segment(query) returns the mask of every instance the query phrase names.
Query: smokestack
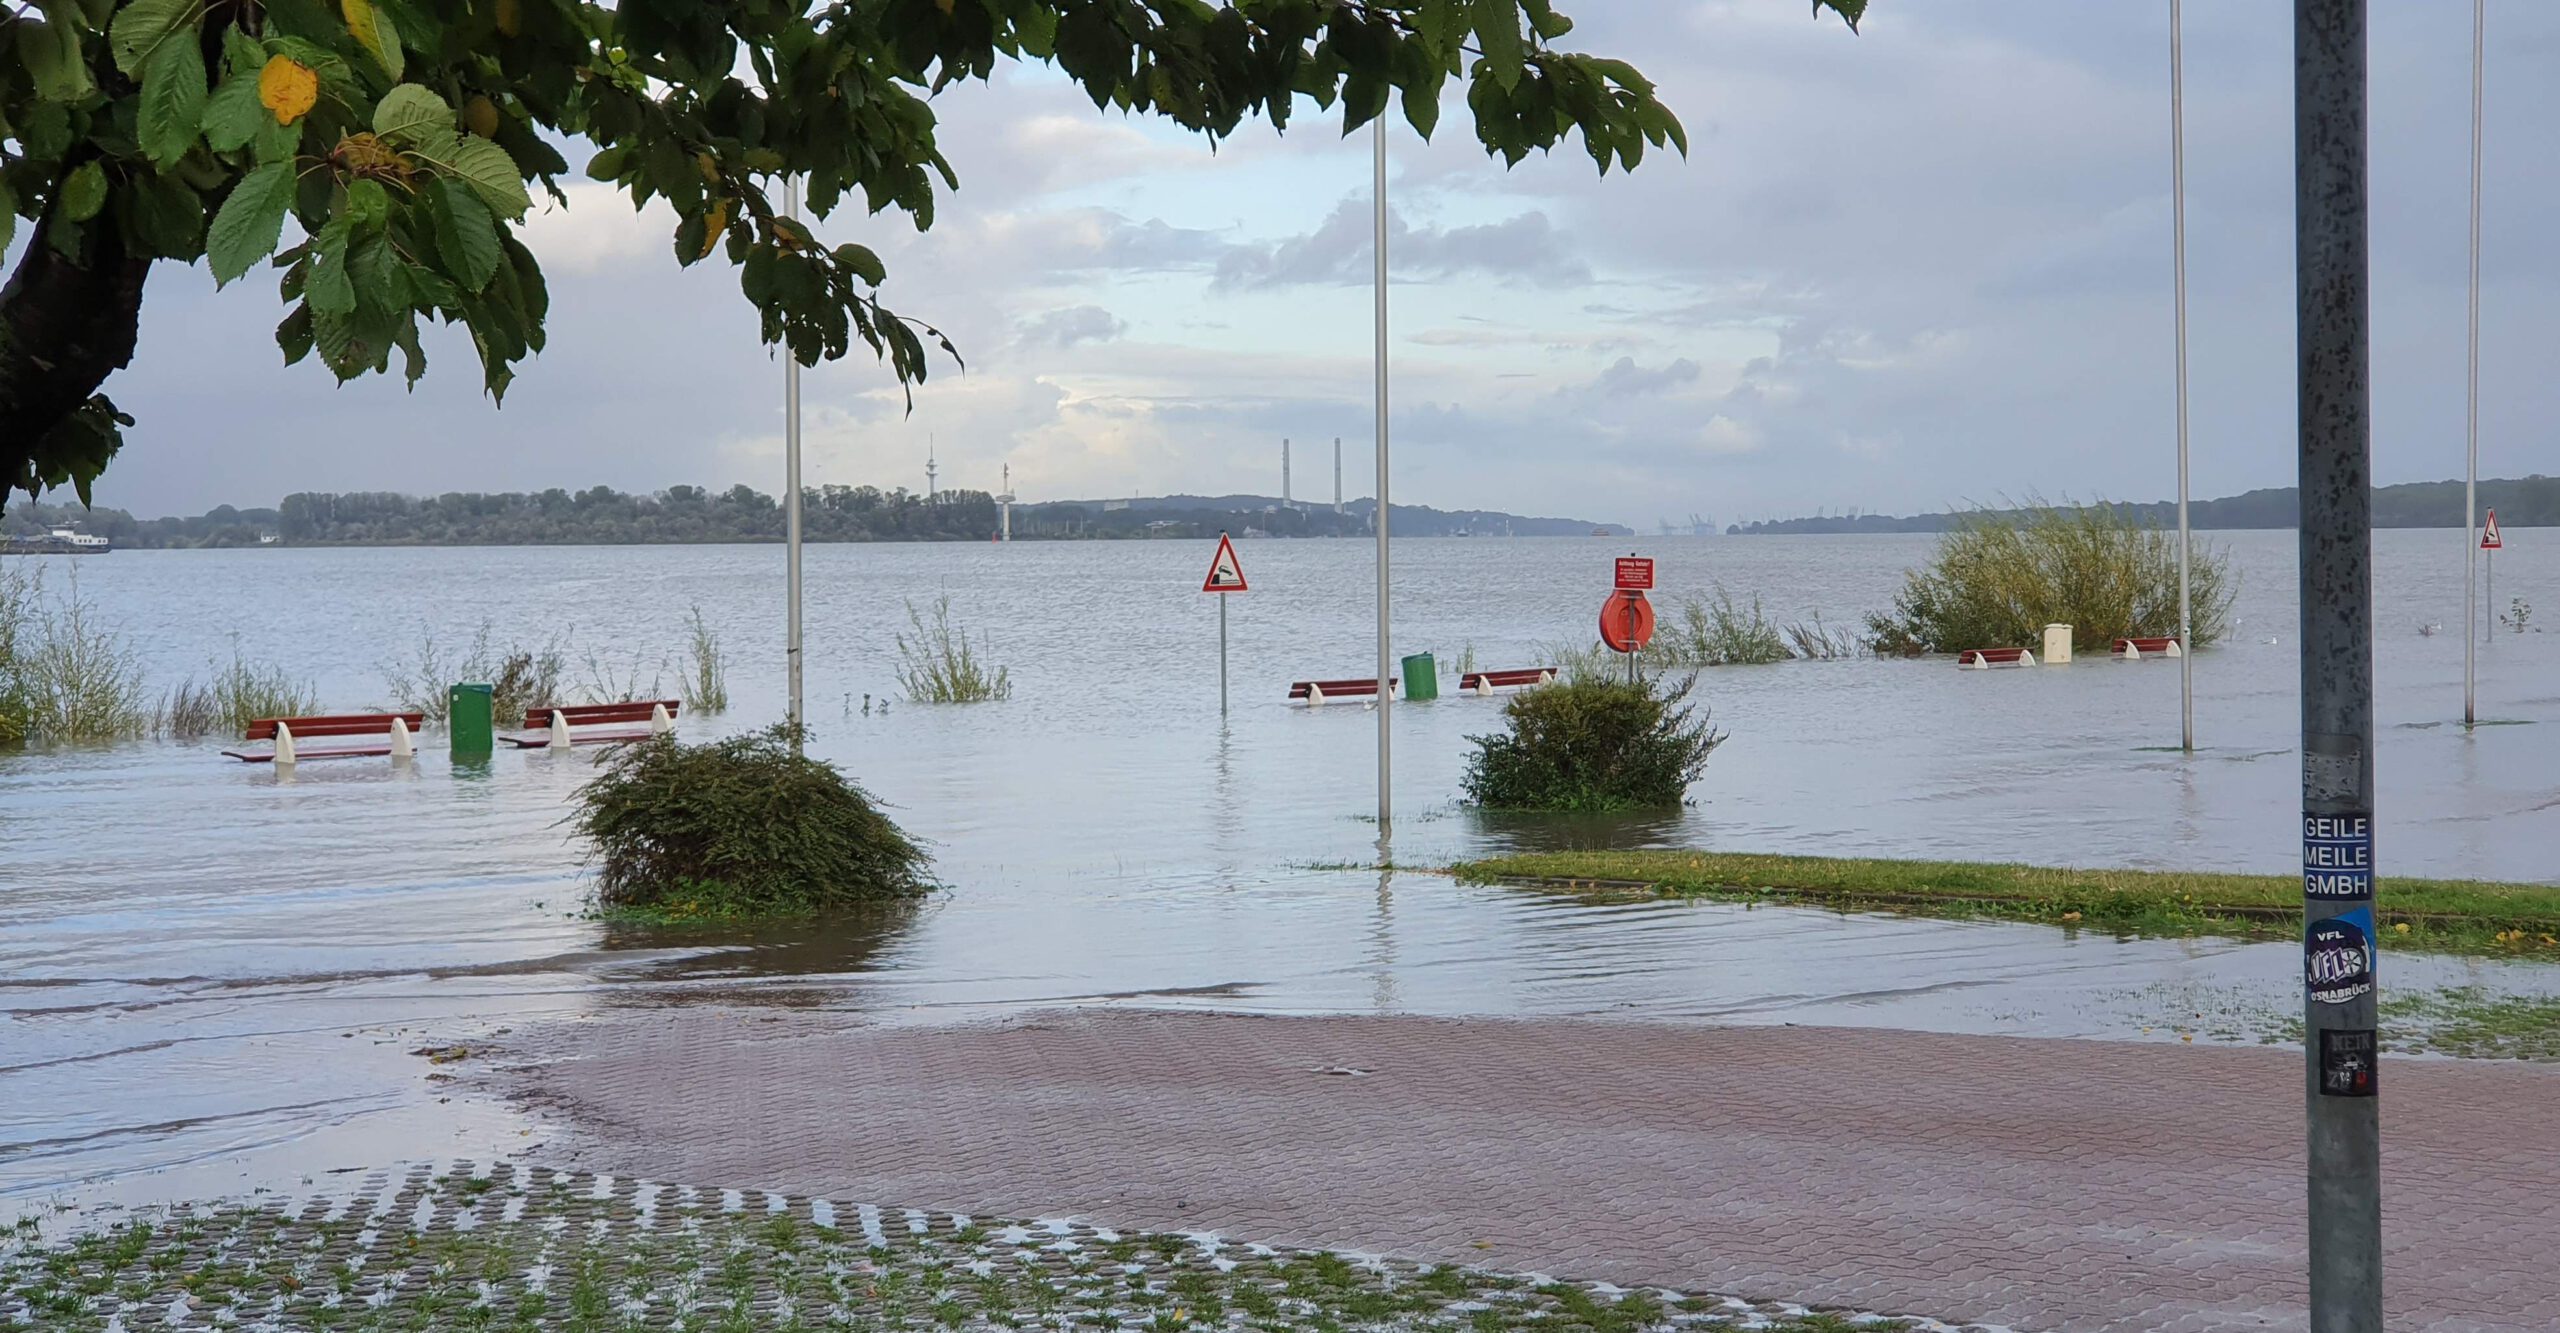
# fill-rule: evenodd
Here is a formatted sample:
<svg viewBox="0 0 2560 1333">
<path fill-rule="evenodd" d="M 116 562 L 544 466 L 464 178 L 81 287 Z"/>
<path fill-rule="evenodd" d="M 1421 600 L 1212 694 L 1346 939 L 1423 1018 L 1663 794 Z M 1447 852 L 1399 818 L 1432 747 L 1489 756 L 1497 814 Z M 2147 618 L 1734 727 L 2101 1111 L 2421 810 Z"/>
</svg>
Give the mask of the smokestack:
<svg viewBox="0 0 2560 1333">
<path fill-rule="evenodd" d="M 1282 460 L 1282 508 L 1287 509 L 1291 503 L 1291 465 L 1290 442 L 1284 436 Z"/>
<path fill-rule="evenodd" d="M 1342 444 L 1341 437 L 1336 437 L 1334 444 L 1334 512 L 1338 515 L 1343 512 L 1342 476 Z"/>
</svg>

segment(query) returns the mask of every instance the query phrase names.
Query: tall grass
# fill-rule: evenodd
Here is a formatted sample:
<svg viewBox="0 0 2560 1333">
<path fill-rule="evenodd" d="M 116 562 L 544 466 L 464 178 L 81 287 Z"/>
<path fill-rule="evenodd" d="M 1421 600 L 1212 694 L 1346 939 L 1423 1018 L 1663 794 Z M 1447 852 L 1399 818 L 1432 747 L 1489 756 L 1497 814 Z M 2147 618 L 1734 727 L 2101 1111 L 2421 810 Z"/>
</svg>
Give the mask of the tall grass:
<svg viewBox="0 0 2560 1333">
<path fill-rule="evenodd" d="M 1595 640 L 1577 646 L 1571 643 L 1542 644 L 1539 654 L 1554 666 L 1557 681 L 1567 683 L 1623 681 L 1627 678 L 1626 659 Z"/>
<path fill-rule="evenodd" d="M 895 674 L 908 699 L 919 702 L 962 703 L 1008 699 L 1012 689 L 1007 668 L 999 665 L 991 667 L 980 656 L 984 640 L 974 645 L 965 630 L 952 624 L 948 594 L 936 600 L 929 618 L 910 601 L 907 606 L 913 638 L 903 632 L 895 638 L 900 661 Z"/>
<path fill-rule="evenodd" d="M 155 731 L 182 740 L 217 734 L 238 736 L 253 720 L 308 716 L 320 712 L 317 691 L 308 681 L 297 679 L 278 666 L 253 666 L 243 658 L 235 641 L 232 661 L 214 668 L 209 679 L 201 683 L 191 676 L 164 694 L 154 720 Z"/>
<path fill-rule="evenodd" d="M 124 637 L 97 620 L 96 609 L 80 591 L 75 571 L 63 596 L 44 606 L 31 580 L 12 597 L 18 623 L 7 632 L 10 683 L 3 692 L 15 696 L 23 711 L 23 738 L 62 743 L 105 741 L 143 735 L 149 731 L 154 710 L 148 704 L 139 657 Z"/>
<path fill-rule="evenodd" d="M 2107 648 L 2115 638 L 2175 635 L 2179 631 L 2176 536 L 2107 504 L 2056 507 L 2034 502 L 2005 510 L 1976 509 L 1945 535 L 1927 568 L 1909 571 L 1891 609 L 1870 615 L 1869 629 L 1878 652 L 1906 655 L 2037 644 L 2047 623 L 2072 624 L 2076 648 L 2094 652 Z M 2206 646 L 2226 635 L 2236 583 L 2224 551 L 2201 545 L 2191 565 L 2191 647 Z"/>
<path fill-rule="evenodd" d="M 1646 653 L 1667 665 L 1690 667 L 1767 664 L 1789 660 L 1792 655 L 1778 626 L 1767 619 L 1757 593 L 1752 596 L 1747 609 L 1738 604 L 1730 591 L 1719 585 L 1712 600 L 1688 599 L 1683 603 L 1679 623 L 1665 627 Z"/>
<path fill-rule="evenodd" d="M 690 713 L 724 713 L 730 704 L 726 678 L 727 658 L 716 637 L 703 617 L 699 605 L 691 607 L 687 670 L 678 682 L 683 704 Z"/>
<path fill-rule="evenodd" d="M 484 621 L 467 647 L 457 651 L 441 644 L 430 629 L 407 656 L 385 662 L 382 668 L 393 696 L 402 710 L 423 712 L 431 722 L 442 723 L 448 719 L 450 685 L 464 682 L 492 683 L 494 720 L 497 727 L 520 727 L 526 709 L 556 703 L 567 664 L 557 638 L 533 649 L 511 644 L 502 649 L 493 645 L 491 625 Z"/>
<path fill-rule="evenodd" d="M 1817 660 L 1834 660 L 1858 657 L 1869 651 L 1869 644 L 1864 636 L 1848 628 L 1826 626 L 1818 612 L 1811 623 L 1793 622 L 1784 627 L 1789 649 L 1798 659 Z"/>
<path fill-rule="evenodd" d="M 627 664 L 619 665 L 591 649 L 582 656 L 577 689 L 587 702 L 599 704 L 655 701 L 663 698 L 664 659 L 652 666 L 636 652 Z"/>
</svg>

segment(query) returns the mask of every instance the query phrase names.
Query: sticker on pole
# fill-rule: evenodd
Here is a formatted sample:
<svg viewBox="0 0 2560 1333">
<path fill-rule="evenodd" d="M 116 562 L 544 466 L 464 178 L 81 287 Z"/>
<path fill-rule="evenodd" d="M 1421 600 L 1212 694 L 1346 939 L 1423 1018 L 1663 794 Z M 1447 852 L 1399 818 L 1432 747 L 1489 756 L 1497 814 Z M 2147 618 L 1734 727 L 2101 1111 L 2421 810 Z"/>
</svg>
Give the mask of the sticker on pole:
<svg viewBox="0 0 2560 1333">
<path fill-rule="evenodd" d="M 2503 548 L 2502 536 L 2494 508 L 2490 508 L 2487 512 L 2480 542 L 2481 550 L 2498 550 Z"/>
<path fill-rule="evenodd" d="M 2311 999 L 2322 1004 L 2344 1004 L 2374 990 L 2373 916 L 2370 908 L 2358 908 L 2340 915 L 2312 922 L 2306 929 L 2305 954 L 2306 981 Z"/>
<path fill-rule="evenodd" d="M 2318 1032 L 2319 1090 L 2322 1096 L 2351 1097 L 2372 1097 L 2376 1095 L 2377 1055 L 2376 1031 L 2370 1028 L 2358 1029 L 2323 1029 Z"/>
<path fill-rule="evenodd" d="M 2362 813 L 2336 814 L 2306 813 L 2303 818 L 2303 853 L 2304 891 L 2306 898 L 2326 900 L 2359 900 L 2373 897 L 2374 844 L 2371 815 Z"/>
<path fill-rule="evenodd" d="M 1202 587 L 1202 592 L 1217 593 L 1245 592 L 1248 588 L 1230 538 L 1222 533 L 1217 550 Z"/>
<path fill-rule="evenodd" d="M 1650 558 L 1629 556 L 1617 558 L 1615 562 L 1615 588 L 1622 591 L 1647 591 L 1654 588 L 1654 561 Z"/>
</svg>

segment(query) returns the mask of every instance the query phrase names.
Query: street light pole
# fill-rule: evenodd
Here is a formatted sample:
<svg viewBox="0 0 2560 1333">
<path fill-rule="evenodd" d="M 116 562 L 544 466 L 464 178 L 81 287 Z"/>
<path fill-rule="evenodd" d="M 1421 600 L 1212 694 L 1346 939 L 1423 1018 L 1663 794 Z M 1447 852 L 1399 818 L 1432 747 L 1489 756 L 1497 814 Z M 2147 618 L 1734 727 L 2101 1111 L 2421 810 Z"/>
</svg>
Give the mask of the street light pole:
<svg viewBox="0 0 2560 1333">
<path fill-rule="evenodd" d="M 787 601 L 786 655 L 788 690 L 788 717 L 792 726 L 795 751 L 801 746 L 801 728 L 805 726 L 803 678 L 803 601 L 800 366 L 787 342 L 783 346 L 785 390 Z M 784 215 L 797 222 L 798 196 L 796 181 L 784 181 Z"/>
<path fill-rule="evenodd" d="M 2173 270 L 2176 369 L 2175 373 L 2178 515 L 2179 645 L 2181 658 L 2182 750 L 2191 754 L 2194 748 L 2193 645 L 2191 637 L 2189 483 L 2189 424 L 2185 217 L 2183 171 L 2183 101 L 2182 20 L 2180 0 L 2170 0 L 2173 197 Z"/>
<path fill-rule="evenodd" d="M 1374 335 L 1375 457 L 1376 479 L 1375 541 L 1376 546 L 1378 822 L 1382 841 L 1392 825 L 1390 717 L 1393 701 L 1390 655 L 1388 349 L 1387 240 L 1387 117 L 1383 109 L 1374 121 L 1373 149 Z"/>
<path fill-rule="evenodd" d="M 2366 0 L 2296 0 L 2294 9 L 2301 715 L 2309 1317 L 2309 1333 L 2382 1333 L 2373 844 L 2375 799 L 2373 762 Z"/>
<path fill-rule="evenodd" d="M 2464 718 L 2467 729 L 2476 725 L 2476 660 L 2479 635 L 2475 632 L 2480 600 L 2477 584 L 2480 563 L 2477 491 L 2481 200 L 2485 0 L 2474 0 L 2472 57 L 2469 222 L 2468 335 L 2466 402 L 2467 465 L 2466 470 L 2466 533 Z"/>
</svg>

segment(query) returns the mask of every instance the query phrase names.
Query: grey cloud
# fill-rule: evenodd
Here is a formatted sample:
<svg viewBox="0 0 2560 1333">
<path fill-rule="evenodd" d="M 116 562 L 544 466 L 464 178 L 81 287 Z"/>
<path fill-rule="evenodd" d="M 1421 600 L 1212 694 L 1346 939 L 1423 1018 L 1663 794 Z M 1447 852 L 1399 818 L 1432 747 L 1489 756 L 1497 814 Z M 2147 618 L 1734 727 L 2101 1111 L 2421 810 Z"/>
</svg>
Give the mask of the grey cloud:
<svg viewBox="0 0 2560 1333">
<path fill-rule="evenodd" d="M 1063 349 L 1085 342 L 1104 342 L 1118 339 L 1128 328 L 1127 323 L 1101 306 L 1085 304 L 1050 310 L 1022 322 L 1017 331 L 1017 342 L 1029 346 L 1051 346 Z"/>
<path fill-rule="evenodd" d="M 1500 222 L 1449 227 L 1413 227 L 1391 208 L 1387 239 L 1392 278 L 1401 282 L 1440 280 L 1463 275 L 1485 275 L 1537 286 L 1561 286 L 1590 282 L 1591 270 L 1542 211 L 1528 211 Z M 1214 286 L 1229 289 L 1263 289 L 1299 285 L 1359 285 L 1372 280 L 1373 224 L 1365 197 L 1346 198 L 1315 232 L 1266 245 L 1232 246 L 1218 262 Z"/>
<path fill-rule="evenodd" d="M 1602 395 L 1613 398 L 1660 393 L 1678 386 L 1693 384 L 1701 377 L 1699 362 L 1683 357 L 1656 367 L 1641 367 L 1629 356 L 1621 356 L 1591 381 L 1559 391 L 1559 396 Z"/>
</svg>

